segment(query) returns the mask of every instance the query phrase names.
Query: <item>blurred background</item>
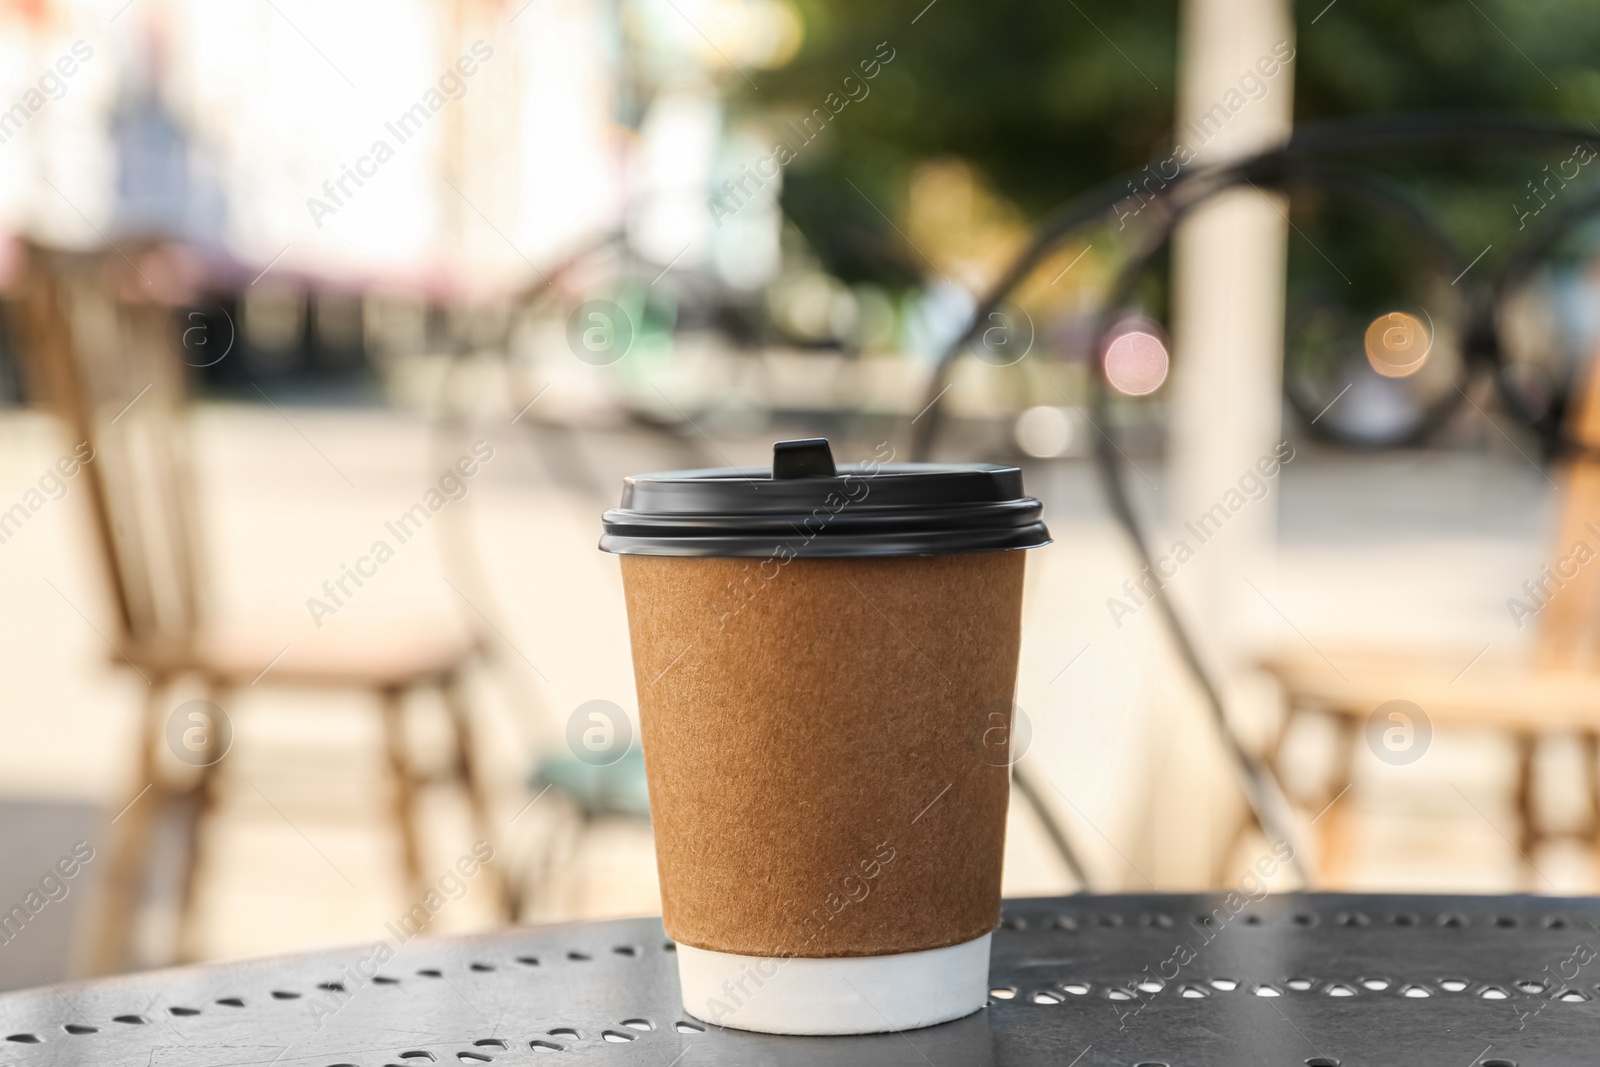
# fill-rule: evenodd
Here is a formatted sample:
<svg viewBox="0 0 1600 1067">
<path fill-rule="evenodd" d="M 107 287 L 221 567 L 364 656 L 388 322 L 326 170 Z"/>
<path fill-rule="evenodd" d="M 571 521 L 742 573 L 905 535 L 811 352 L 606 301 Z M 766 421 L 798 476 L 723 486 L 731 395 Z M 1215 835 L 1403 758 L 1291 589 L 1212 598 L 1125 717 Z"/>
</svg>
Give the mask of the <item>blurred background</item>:
<svg viewBox="0 0 1600 1067">
<path fill-rule="evenodd" d="M 595 543 L 627 473 L 769 462 L 773 440 L 827 435 L 837 457 L 1013 462 L 1044 505 L 1055 544 L 1030 555 L 1013 753 L 1019 777 L 1006 846 L 1006 894 L 1228 887 L 1286 835 L 1306 865 L 1275 886 L 1587 894 L 1597 890 L 1600 584 L 1600 388 L 1590 373 L 1600 335 L 1599 11 L 1576 0 L 1231 0 L 848 4 L 834 0 L 234 0 L 0 0 L 0 841 L 0 988 L 179 962 L 659 910 L 618 563 Z M 1181 200 L 1239 159 L 1351 129 L 1380 132 L 1318 154 L 1316 168 L 1266 165 Z M 1003 301 L 982 302 L 1063 203 L 1089 205 L 1018 271 Z"/>
</svg>

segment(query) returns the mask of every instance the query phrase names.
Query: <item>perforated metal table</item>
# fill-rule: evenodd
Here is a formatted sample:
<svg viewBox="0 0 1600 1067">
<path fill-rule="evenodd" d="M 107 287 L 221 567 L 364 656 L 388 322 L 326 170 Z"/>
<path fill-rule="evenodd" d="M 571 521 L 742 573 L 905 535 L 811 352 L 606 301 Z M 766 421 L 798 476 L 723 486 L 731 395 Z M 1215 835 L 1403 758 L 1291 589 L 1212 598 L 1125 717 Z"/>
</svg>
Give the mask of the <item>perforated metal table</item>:
<svg viewBox="0 0 1600 1067">
<path fill-rule="evenodd" d="M 1284 895 L 1246 903 L 1242 897 L 1153 895 L 1012 900 L 994 940 L 989 1007 L 956 1023 L 905 1033 L 843 1038 L 779 1038 L 708 1027 L 687 1017 L 679 1004 L 673 949 L 655 920 L 636 920 L 517 929 L 487 936 L 409 942 L 378 966 L 372 947 L 248 963 L 178 969 L 0 996 L 0 1064 L 33 1067 L 106 1064 L 151 1067 L 515 1067 L 533 1063 L 705 1064 L 1060 1065 L 1190 1065 L 1524 1067 L 1600 1064 L 1600 900 L 1511 897 Z"/>
</svg>

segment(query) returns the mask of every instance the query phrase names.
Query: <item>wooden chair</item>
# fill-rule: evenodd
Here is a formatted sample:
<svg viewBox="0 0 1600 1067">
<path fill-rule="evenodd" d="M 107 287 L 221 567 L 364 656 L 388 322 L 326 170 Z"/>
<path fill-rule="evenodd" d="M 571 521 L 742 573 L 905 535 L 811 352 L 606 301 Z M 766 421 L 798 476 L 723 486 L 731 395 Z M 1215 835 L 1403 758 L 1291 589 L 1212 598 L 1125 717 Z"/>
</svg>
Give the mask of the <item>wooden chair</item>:
<svg viewBox="0 0 1600 1067">
<path fill-rule="evenodd" d="M 1554 835 L 1545 831 L 1535 811 L 1534 768 L 1539 739 L 1562 733 L 1580 738 L 1590 813 L 1580 833 L 1592 848 L 1600 847 L 1600 642 L 1600 459 L 1590 452 L 1567 463 L 1562 520 L 1551 554 L 1552 568 L 1581 541 L 1597 557 L 1581 565 L 1566 565 L 1577 573 L 1563 579 L 1532 622 L 1538 626 L 1531 654 L 1525 660 L 1488 654 L 1473 663 L 1474 649 L 1342 647 L 1320 642 L 1318 652 L 1301 645 L 1279 651 L 1263 663 L 1285 689 L 1288 716 L 1269 749 L 1268 761 L 1279 774 L 1284 740 L 1297 716 L 1315 710 L 1334 716 L 1338 730 L 1335 773 L 1325 794 L 1313 799 L 1313 812 L 1326 809 L 1317 822 L 1325 877 L 1336 886 L 1348 868 L 1352 831 L 1349 798 L 1332 803 L 1350 781 L 1352 757 L 1365 742 L 1366 724 L 1375 709 L 1392 700 L 1408 700 L 1422 709 L 1434 730 L 1488 730 L 1505 736 L 1516 746 L 1517 766 L 1513 800 L 1518 825 L 1508 836 L 1521 856 L 1524 876 L 1532 889 L 1534 851 Z M 1596 362 L 1570 421 L 1574 438 L 1600 449 L 1600 364 Z M 1523 590 L 1515 590 L 1518 598 L 1535 607 Z"/>
<path fill-rule="evenodd" d="M 159 247 L 123 247 L 143 268 L 116 252 L 73 254 L 30 247 L 13 301 L 32 394 L 48 399 L 76 443 L 87 442 L 94 452 L 77 477 L 86 484 L 95 542 L 113 602 L 115 661 L 135 669 L 150 686 L 141 721 L 140 770 L 130 800 L 149 783 L 151 795 L 136 799 L 118 820 L 95 963 L 102 974 L 125 966 L 135 912 L 147 878 L 153 827 L 159 811 L 177 806 L 188 823 L 178 956 L 193 956 L 195 880 L 203 866 L 204 820 L 217 804 L 221 753 L 188 784 L 171 780 L 161 757 L 173 683 L 198 678 L 212 702 L 226 705 L 229 691 L 249 685 L 369 691 L 381 708 L 386 761 L 394 783 L 391 818 L 401 842 L 409 902 L 421 901 L 426 889 L 417 807 L 418 787 L 425 783 L 407 741 L 403 702 L 411 691 L 435 689 L 447 708 L 455 745 L 448 779 L 467 790 L 479 838 L 492 842 L 490 796 L 477 756 L 463 674 L 480 652 L 475 641 L 454 628 L 420 633 L 373 632 L 352 640 L 301 640 L 261 627 L 231 625 L 207 612 L 203 552 L 193 509 L 182 368 L 175 354 L 172 307 L 150 295 L 161 279 Z M 488 865 L 480 877 L 503 915 L 509 905 L 503 878 Z"/>
</svg>

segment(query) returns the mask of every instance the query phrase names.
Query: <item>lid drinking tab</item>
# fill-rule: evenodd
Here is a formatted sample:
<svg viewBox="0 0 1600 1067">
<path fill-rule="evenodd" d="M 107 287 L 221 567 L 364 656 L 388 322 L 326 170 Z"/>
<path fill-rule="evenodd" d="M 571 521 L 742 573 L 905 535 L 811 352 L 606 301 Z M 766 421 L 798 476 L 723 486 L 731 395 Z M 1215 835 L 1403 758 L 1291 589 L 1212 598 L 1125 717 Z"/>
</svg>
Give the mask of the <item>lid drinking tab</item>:
<svg viewBox="0 0 1600 1067">
<path fill-rule="evenodd" d="M 812 438 L 777 442 L 773 445 L 773 479 L 783 479 L 807 477 L 837 477 L 837 470 L 827 438 Z"/>
</svg>

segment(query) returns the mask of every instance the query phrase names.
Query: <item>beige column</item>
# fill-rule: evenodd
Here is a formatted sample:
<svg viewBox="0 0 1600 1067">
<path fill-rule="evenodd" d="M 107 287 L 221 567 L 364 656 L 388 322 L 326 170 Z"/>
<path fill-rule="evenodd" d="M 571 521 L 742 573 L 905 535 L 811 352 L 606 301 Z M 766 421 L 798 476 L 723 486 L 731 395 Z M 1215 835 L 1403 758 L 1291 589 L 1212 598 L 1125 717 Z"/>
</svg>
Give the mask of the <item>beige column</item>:
<svg viewBox="0 0 1600 1067">
<path fill-rule="evenodd" d="M 1165 521 L 1155 525 L 1151 547 L 1161 556 L 1181 537 L 1195 553 L 1168 587 L 1231 702 L 1248 704 L 1238 683 L 1247 657 L 1245 621 L 1260 603 L 1244 577 L 1261 583 L 1275 543 L 1277 483 L 1265 499 L 1248 501 L 1204 544 L 1183 527 L 1223 500 L 1229 489 L 1282 439 L 1280 422 L 1284 273 L 1288 230 L 1283 199 L 1245 187 L 1209 201 L 1180 226 L 1174 242 L 1172 414 Z M 1185 0 L 1182 11 L 1176 141 L 1194 154 L 1187 170 L 1247 155 L 1284 141 L 1292 126 L 1294 32 L 1286 0 Z M 1143 844 L 1151 876 L 1163 884 L 1196 885 L 1208 879 L 1242 811 L 1231 765 L 1223 759 L 1199 696 L 1154 711 L 1153 782 Z"/>
</svg>

